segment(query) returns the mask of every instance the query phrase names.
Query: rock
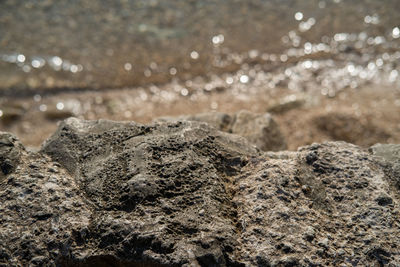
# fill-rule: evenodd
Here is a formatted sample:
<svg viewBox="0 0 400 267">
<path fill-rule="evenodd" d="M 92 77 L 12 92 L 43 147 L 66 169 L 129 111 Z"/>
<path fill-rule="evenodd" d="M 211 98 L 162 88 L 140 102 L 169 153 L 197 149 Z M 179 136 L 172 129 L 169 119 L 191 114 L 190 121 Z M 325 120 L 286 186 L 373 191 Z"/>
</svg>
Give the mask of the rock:
<svg viewBox="0 0 400 267">
<path fill-rule="evenodd" d="M 238 220 L 240 232 L 238 251 L 245 266 L 341 266 L 349 263 L 360 266 L 371 266 L 389 264 L 388 266 L 396 266 L 400 264 L 399 235 L 400 231 L 399 216 L 399 199 L 393 191 L 383 169 L 378 167 L 371 156 L 356 146 L 341 142 L 322 143 L 300 148 L 296 154 L 287 152 L 287 158 L 281 156 L 264 160 L 252 160 L 242 169 L 242 174 L 236 177 L 234 183 L 238 189 L 232 201 L 238 209 Z"/>
<path fill-rule="evenodd" d="M 94 211 L 89 228 L 87 244 L 92 243 L 96 245 L 82 254 L 94 257 L 110 256 L 112 261 L 131 263 L 172 265 L 199 264 L 204 266 L 233 264 L 237 260 L 230 253 L 237 244 L 235 237 L 235 209 L 230 205 L 231 193 L 228 180 L 247 164 L 248 158 L 256 156 L 260 153 L 242 137 L 229 135 L 218 131 L 204 123 L 190 122 L 165 123 L 146 126 L 134 123 L 122 123 L 107 121 L 82 121 L 75 119 L 68 119 L 44 145 L 42 151 L 64 166 L 73 177 Z M 72 252 L 77 248 L 71 247 L 71 257 L 67 259 L 69 264 L 73 265 L 88 259 Z"/>
<path fill-rule="evenodd" d="M 236 113 L 234 122 L 232 126 L 232 133 L 240 135 L 244 137 L 253 144 L 262 150 L 267 151 L 278 151 L 287 149 L 286 143 L 282 134 L 279 129 L 278 125 L 273 119 L 271 115 L 267 113 L 265 114 L 256 114 L 246 111 L 241 111 Z"/>
<path fill-rule="evenodd" d="M 255 145 L 262 150 L 267 151 L 276 151 L 285 150 L 287 147 L 285 140 L 276 122 L 269 113 L 261 114 L 255 114 L 248 111 L 240 111 L 232 115 L 224 113 L 215 112 L 176 117 L 165 117 L 157 119 L 156 121 L 171 121 L 184 120 L 205 122 L 219 130 L 243 136 L 251 143 Z"/>
<path fill-rule="evenodd" d="M 11 173 L 15 170 L 19 163 L 21 154 L 24 148 L 17 138 L 13 135 L 5 132 L 0 132 L 0 180 L 7 175 Z"/>
<path fill-rule="evenodd" d="M 371 152 L 375 155 L 381 157 L 385 160 L 392 163 L 393 164 L 400 164 L 400 145 L 398 144 L 376 144 L 370 148 L 370 152 Z"/>
<path fill-rule="evenodd" d="M 386 142 L 391 134 L 369 120 L 364 118 L 364 120 L 356 117 L 350 114 L 334 112 L 330 112 L 326 114 L 316 116 L 313 121 L 317 128 L 319 130 L 328 135 L 333 140 L 344 141 L 363 146 L 370 146 L 378 142 Z"/>
<path fill-rule="evenodd" d="M 56 133 L 44 143 L 40 152 L 21 150 L 18 168 L 0 181 L 0 265 L 9 266 L 224 266 L 321 266 L 350 264 L 364 266 L 384 265 L 399 266 L 400 252 L 399 198 L 390 183 L 391 170 L 380 163 L 377 158 L 356 146 L 341 142 L 334 142 L 303 147 L 296 152 L 262 153 L 240 136 L 221 132 L 205 123 L 190 121 L 159 123 L 144 125 L 131 122 L 87 121 L 71 118 L 61 123 Z"/>
<path fill-rule="evenodd" d="M 281 99 L 275 103 L 271 104 L 267 110 L 267 112 L 269 112 L 275 114 L 282 114 L 287 112 L 291 110 L 300 108 L 304 106 L 306 102 L 304 97 L 300 96 L 301 97 L 294 95 L 290 95 Z"/>
<path fill-rule="evenodd" d="M 157 122 L 169 122 L 181 120 L 192 121 L 205 122 L 209 124 L 211 126 L 221 131 L 228 132 L 232 131 L 231 130 L 231 124 L 234 122 L 235 118 L 234 120 L 235 115 L 225 114 L 227 113 L 215 112 L 211 112 L 207 113 L 202 113 L 194 115 L 190 115 L 175 117 L 162 117 L 155 120 Z"/>
<path fill-rule="evenodd" d="M 83 245 L 87 237 L 90 218 L 92 214 L 91 205 L 82 195 L 79 188 L 72 177 L 62 168 L 57 175 L 46 170 L 50 168 L 57 168 L 58 163 L 53 162 L 44 155 L 20 149 L 19 154 L 19 166 L 4 178 L 0 180 L 0 266 L 54 266 L 70 255 L 71 247 L 76 248 L 71 255 L 77 255 L 83 251 L 78 247 Z"/>
<path fill-rule="evenodd" d="M 400 144 L 376 144 L 368 149 L 375 156 L 377 161 L 381 164 L 387 175 L 390 179 L 391 185 L 395 187 L 398 190 L 400 190 Z"/>
</svg>

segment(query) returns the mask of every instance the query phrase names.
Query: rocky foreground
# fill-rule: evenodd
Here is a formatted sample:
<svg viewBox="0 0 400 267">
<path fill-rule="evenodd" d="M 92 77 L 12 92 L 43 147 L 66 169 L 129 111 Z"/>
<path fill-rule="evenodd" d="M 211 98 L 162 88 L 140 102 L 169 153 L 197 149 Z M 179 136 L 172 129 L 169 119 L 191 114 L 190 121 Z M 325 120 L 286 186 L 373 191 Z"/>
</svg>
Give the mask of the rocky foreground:
<svg viewBox="0 0 400 267">
<path fill-rule="evenodd" d="M 197 121 L 169 121 L 143 125 L 131 122 L 88 121 L 71 118 L 60 124 L 58 129 L 37 152 L 29 151 L 12 134 L 0 132 L 0 266 L 384 266 L 400 266 L 400 211 L 399 207 L 400 171 L 400 145 L 375 145 L 368 150 L 343 142 L 332 142 L 302 147 L 298 151 L 265 152 L 255 146 L 259 144 L 253 139 L 220 131 L 206 123 Z M 269 121 L 268 117 L 257 117 L 259 121 Z M 285 147 L 284 141 L 277 146 Z"/>
</svg>

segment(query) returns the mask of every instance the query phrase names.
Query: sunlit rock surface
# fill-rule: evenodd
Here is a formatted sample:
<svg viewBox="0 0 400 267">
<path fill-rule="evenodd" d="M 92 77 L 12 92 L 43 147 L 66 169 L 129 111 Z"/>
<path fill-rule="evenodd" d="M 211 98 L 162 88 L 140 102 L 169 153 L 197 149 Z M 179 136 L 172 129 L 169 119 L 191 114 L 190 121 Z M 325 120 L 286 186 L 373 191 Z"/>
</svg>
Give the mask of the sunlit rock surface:
<svg viewBox="0 0 400 267">
<path fill-rule="evenodd" d="M 400 144 L 375 144 L 374 146 L 370 147 L 370 151 L 376 156 L 378 161 L 384 169 L 389 177 L 391 178 L 391 184 L 399 190 L 400 190 Z"/>
<path fill-rule="evenodd" d="M 280 130 L 278 125 L 269 113 L 261 114 L 256 114 L 243 110 L 233 114 L 214 112 L 191 115 L 175 117 L 165 117 L 157 119 L 156 121 L 171 121 L 182 120 L 206 122 L 211 126 L 221 131 L 236 134 L 244 137 L 251 143 L 255 145 L 262 150 L 267 151 L 276 151 L 285 150 L 287 147 L 285 139 Z"/>
<path fill-rule="evenodd" d="M 269 153 L 267 158 L 252 161 L 244 168 L 244 172 L 235 178 L 236 192 L 233 202 L 238 208 L 238 221 L 241 228 L 238 251 L 246 265 L 271 266 L 382 266 L 388 264 L 396 267 L 400 262 L 398 238 L 400 232 L 399 215 L 398 188 L 392 187 L 392 179 L 369 154 L 358 147 L 344 142 L 331 142 L 323 144 L 315 144 L 301 148 L 297 152 Z"/>
<path fill-rule="evenodd" d="M 384 265 L 399 266 L 399 192 L 393 181 L 394 174 L 391 162 L 345 142 L 334 142 L 303 147 L 296 152 L 261 152 L 242 137 L 221 132 L 204 123 L 185 121 L 143 125 L 131 122 L 85 121 L 72 118 L 61 123 L 55 134 L 44 143 L 40 152 L 25 150 L 13 136 L 3 133 L 10 141 L 1 142 L 0 150 L 13 148 L 18 156 L 11 171 L 3 172 L 0 181 L 0 266 L 52 266 L 271 266 Z M 3 153 L 1 163 L 14 159 Z"/>
</svg>

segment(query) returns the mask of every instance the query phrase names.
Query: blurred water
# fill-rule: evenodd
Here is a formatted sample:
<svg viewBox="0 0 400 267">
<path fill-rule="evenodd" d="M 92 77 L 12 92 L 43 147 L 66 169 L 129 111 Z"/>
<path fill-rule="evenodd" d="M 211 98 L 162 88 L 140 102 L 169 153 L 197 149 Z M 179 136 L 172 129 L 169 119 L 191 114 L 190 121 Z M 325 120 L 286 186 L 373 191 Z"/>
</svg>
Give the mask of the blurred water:
<svg viewBox="0 0 400 267">
<path fill-rule="evenodd" d="M 44 0 L 40 1 L 20 1 L 2 0 L 0 4 L 0 93 L 5 94 L 25 93 L 39 90 L 96 89 L 127 87 L 155 83 L 165 83 L 173 79 L 188 80 L 200 76 L 229 85 L 235 82 L 262 84 L 268 87 L 284 86 L 294 90 L 321 90 L 322 94 L 333 96 L 340 90 L 371 84 L 389 84 L 399 86 L 400 65 L 400 4 L 398 0 L 346 0 L 247 0 L 243 1 L 193 0 L 130 0 L 108 1 L 103 0 L 65 1 Z"/>
</svg>

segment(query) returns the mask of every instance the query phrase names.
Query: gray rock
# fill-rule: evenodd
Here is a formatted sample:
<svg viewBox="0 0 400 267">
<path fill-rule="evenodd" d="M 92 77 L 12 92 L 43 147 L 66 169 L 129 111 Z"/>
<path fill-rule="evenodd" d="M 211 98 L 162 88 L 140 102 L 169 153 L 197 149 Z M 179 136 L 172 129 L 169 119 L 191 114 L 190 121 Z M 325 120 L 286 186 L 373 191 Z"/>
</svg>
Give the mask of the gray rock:
<svg viewBox="0 0 400 267">
<path fill-rule="evenodd" d="M 251 143 L 255 145 L 262 150 L 267 151 L 276 151 L 285 150 L 287 147 L 284 137 L 275 121 L 269 113 L 261 114 L 257 114 L 246 111 L 243 110 L 233 114 L 229 114 L 217 112 L 205 113 L 175 117 L 165 117 L 159 118 L 155 121 L 173 121 L 182 120 L 206 122 L 207 123 L 218 130 L 243 136 Z"/>
<path fill-rule="evenodd" d="M 0 132 L 0 180 L 6 176 L 14 171 L 20 162 L 20 158 L 22 151 L 24 148 L 17 138 L 13 135 L 9 133 Z"/>
<path fill-rule="evenodd" d="M 378 142 L 386 142 L 391 137 L 391 133 L 385 128 L 381 127 L 371 120 L 364 118 L 359 118 L 355 115 L 344 112 L 330 112 L 316 115 L 312 120 L 313 123 L 320 132 L 329 136 L 332 140 L 343 141 L 363 146 L 368 147 Z"/>
<path fill-rule="evenodd" d="M 375 144 L 374 146 L 370 147 L 370 152 L 377 156 L 381 157 L 385 160 L 392 163 L 397 164 L 395 163 L 400 163 L 400 145 L 398 144 Z"/>
<path fill-rule="evenodd" d="M 296 154 L 288 153 L 286 158 L 281 156 L 267 160 L 250 161 L 243 169 L 241 176 L 236 176 L 234 183 L 238 189 L 233 199 L 238 211 L 238 219 L 240 231 L 239 246 L 236 252 L 240 254 L 241 260 L 247 266 L 343 266 L 349 263 L 360 266 L 376 266 L 381 265 L 398 266 L 400 262 L 399 236 L 400 232 L 398 195 L 392 190 L 383 169 L 376 164 L 371 156 L 358 147 L 342 142 L 331 142 L 301 148 Z"/>
<path fill-rule="evenodd" d="M 258 156 L 259 152 L 242 137 L 229 135 L 209 127 L 206 123 L 190 122 L 165 123 L 146 126 L 134 123 L 120 123 L 108 121 L 82 121 L 75 119 L 67 119 L 44 145 L 42 151 L 64 166 L 74 178 L 93 211 L 86 244 L 95 244 L 91 250 L 86 250 L 83 254 L 92 257 L 111 256 L 121 263 L 144 263 L 171 265 L 200 264 L 205 266 L 216 265 L 230 265 L 237 261 L 235 257 L 229 254 L 237 245 L 235 237 L 235 210 L 231 205 L 232 192 L 229 183 L 230 178 L 237 174 L 250 158 Z M 82 251 L 78 254 L 71 253 L 77 249 L 70 246 L 70 257 L 63 259 L 72 265 L 89 260 L 87 256 L 81 258 Z"/>
<path fill-rule="evenodd" d="M 375 158 L 380 164 L 385 171 L 386 175 L 388 178 L 390 183 L 395 189 L 400 191 L 400 144 L 376 144 L 368 149 L 375 157 Z"/>
<path fill-rule="evenodd" d="M 52 168 L 58 168 L 60 165 L 43 155 L 20 149 L 17 154 L 19 159 L 17 168 L 0 180 L 0 266 L 54 266 L 64 259 L 87 251 L 81 248 L 87 238 L 92 212 L 91 204 L 83 197 L 78 186 L 75 181 L 64 169 L 60 168 L 57 174 L 47 171 Z M 15 139 L 11 142 L 15 145 Z"/>
<path fill-rule="evenodd" d="M 234 122 L 235 118 L 234 120 L 235 115 L 231 115 L 226 113 L 216 112 L 210 112 L 206 113 L 201 113 L 193 115 L 185 115 L 177 117 L 164 117 L 158 118 L 154 121 L 159 122 L 170 122 L 182 120 L 193 121 L 204 122 L 217 129 L 221 131 L 228 132 L 232 131 L 231 130 L 231 124 Z"/>
<path fill-rule="evenodd" d="M 341 142 L 334 142 L 303 147 L 296 152 L 261 153 L 242 137 L 218 131 L 205 123 L 189 121 L 143 125 L 131 122 L 85 121 L 72 118 L 62 123 L 54 135 L 45 142 L 39 153 L 20 149 L 18 167 L 0 179 L 0 266 L 279 266 L 321 266 L 350 264 L 364 266 L 384 265 L 399 266 L 400 250 L 399 199 L 391 184 L 392 169 L 380 163 L 375 155 L 371 155 L 356 146 Z"/>
</svg>

